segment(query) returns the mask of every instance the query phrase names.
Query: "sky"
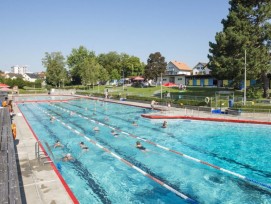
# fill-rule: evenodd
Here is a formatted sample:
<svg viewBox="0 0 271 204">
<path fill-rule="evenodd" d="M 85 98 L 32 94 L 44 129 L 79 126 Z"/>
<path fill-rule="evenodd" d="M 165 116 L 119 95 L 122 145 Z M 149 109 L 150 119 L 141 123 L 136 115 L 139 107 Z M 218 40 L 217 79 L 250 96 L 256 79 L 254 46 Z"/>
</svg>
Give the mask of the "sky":
<svg viewBox="0 0 271 204">
<path fill-rule="evenodd" d="M 142 62 L 146 63 L 150 54 L 156 52 L 160 52 L 167 62 L 174 60 L 185 63 L 192 68 L 199 62 L 208 62 L 209 42 L 214 42 L 215 34 L 223 29 L 221 22 L 222 19 L 227 17 L 229 6 L 228 0 L 49 0 L 39 1 L 35 0 L 17 1 L 10 1 L 0 0 L 0 70 L 5 71 L 10 71 L 11 66 L 18 65 L 28 65 L 28 72 L 38 72 L 47 70 L 42 66 L 42 59 L 45 55 L 45 52 L 54 52 L 59 51 L 66 57 L 70 54 L 73 48 L 78 48 L 82 45 L 97 55 L 114 51 L 139 57 Z"/>
</svg>

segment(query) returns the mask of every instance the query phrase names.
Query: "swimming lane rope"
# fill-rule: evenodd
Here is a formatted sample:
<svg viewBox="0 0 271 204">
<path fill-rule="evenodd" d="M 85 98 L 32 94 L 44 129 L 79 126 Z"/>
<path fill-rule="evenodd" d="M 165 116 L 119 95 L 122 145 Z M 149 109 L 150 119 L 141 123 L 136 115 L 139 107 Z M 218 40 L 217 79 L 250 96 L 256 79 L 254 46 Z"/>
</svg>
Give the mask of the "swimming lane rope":
<svg viewBox="0 0 271 204">
<path fill-rule="evenodd" d="M 101 149 L 107 153 L 112 155 L 114 157 L 128 166 L 134 169 L 145 176 L 151 179 L 155 182 L 159 184 L 175 194 L 185 200 L 191 203 L 199 203 L 181 192 L 173 188 L 160 180 L 156 178 L 139 168 L 128 161 L 124 159 L 118 155 L 110 151 L 110 150 L 96 142 L 96 141 L 91 139 L 84 134 L 74 129 L 70 126 L 48 112 L 41 108 L 37 106 L 37 108 L 41 110 L 42 112 L 51 117 L 54 117 L 56 121 L 57 121 L 61 124 L 66 127 L 71 131 L 85 138 L 85 139 Z M 69 112 L 71 111 L 67 111 L 65 112 Z M 102 122 L 101 125 L 103 125 Z"/>
<path fill-rule="evenodd" d="M 132 134 L 130 133 L 125 132 L 121 130 L 101 122 L 94 120 L 82 115 L 81 114 L 74 111 L 71 111 L 67 109 L 57 106 L 54 104 L 50 104 L 50 105 L 62 110 L 68 113 L 74 112 L 77 116 L 92 122 L 99 125 L 106 126 L 114 130 L 120 130 L 120 132 L 131 137 L 138 139 L 162 149 L 173 153 L 183 157 L 190 160 L 210 167 L 221 171 L 234 176 L 258 187 L 263 187 L 268 189 L 271 190 L 271 186 L 269 184 L 263 183 L 235 172 L 225 169 L 207 162 L 193 157 L 180 152 L 176 151 L 164 146 L 158 144 L 151 141 Z"/>
</svg>

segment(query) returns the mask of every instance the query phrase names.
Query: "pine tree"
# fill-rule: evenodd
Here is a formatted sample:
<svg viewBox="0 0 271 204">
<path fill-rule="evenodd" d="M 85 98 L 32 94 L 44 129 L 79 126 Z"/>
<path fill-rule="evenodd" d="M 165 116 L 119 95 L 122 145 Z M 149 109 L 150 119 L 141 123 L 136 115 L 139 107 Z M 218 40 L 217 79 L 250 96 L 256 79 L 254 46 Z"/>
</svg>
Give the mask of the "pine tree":
<svg viewBox="0 0 271 204">
<path fill-rule="evenodd" d="M 208 57 L 210 61 L 209 65 L 213 75 L 219 79 L 231 79 L 235 84 L 239 84 L 244 79 L 245 55 L 245 50 L 247 54 L 247 79 L 258 79 L 263 85 L 263 97 L 269 97 L 269 79 L 266 77 L 271 70 L 270 58 L 271 42 L 271 4 L 270 0 L 231 0 L 229 12 L 227 19 L 223 19 L 222 23 L 224 27 L 222 31 L 216 34 L 215 39 L 215 43 L 210 42 L 210 53 Z"/>
</svg>

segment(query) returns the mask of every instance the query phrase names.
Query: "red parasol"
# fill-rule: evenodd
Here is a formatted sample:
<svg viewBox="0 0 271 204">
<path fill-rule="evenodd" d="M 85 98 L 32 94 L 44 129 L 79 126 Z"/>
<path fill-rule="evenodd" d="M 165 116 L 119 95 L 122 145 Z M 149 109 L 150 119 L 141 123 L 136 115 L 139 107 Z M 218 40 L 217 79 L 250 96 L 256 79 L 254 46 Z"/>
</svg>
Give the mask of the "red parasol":
<svg viewBox="0 0 271 204">
<path fill-rule="evenodd" d="M 138 76 L 132 79 L 135 81 L 140 81 L 144 80 L 144 78 Z"/>
<path fill-rule="evenodd" d="M 0 88 L 6 88 L 11 86 L 5 85 L 7 84 L 0 83 Z"/>
<path fill-rule="evenodd" d="M 163 86 L 168 87 L 176 87 L 178 86 L 174 83 L 169 82 L 164 84 L 163 85 Z"/>
<path fill-rule="evenodd" d="M 4 88 L 0 88 L 1 91 L 7 91 L 5 92 L 11 91 L 13 90 L 6 87 L 2 87 Z"/>
</svg>

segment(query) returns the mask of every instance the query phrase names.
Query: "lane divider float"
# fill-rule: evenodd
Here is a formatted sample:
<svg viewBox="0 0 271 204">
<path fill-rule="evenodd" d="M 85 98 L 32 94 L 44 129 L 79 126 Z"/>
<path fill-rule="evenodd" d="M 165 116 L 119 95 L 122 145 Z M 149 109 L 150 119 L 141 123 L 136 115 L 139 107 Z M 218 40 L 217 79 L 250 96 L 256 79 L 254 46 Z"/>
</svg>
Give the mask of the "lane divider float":
<svg viewBox="0 0 271 204">
<path fill-rule="evenodd" d="M 85 139 L 101 149 L 106 152 L 113 156 L 115 158 L 122 162 L 128 166 L 134 169 L 145 176 L 151 179 L 155 182 L 159 184 L 175 194 L 185 200 L 191 203 L 199 203 L 181 192 L 173 188 L 162 181 L 152 176 L 143 170 L 134 165 L 128 161 L 124 159 L 115 153 L 111 152 L 110 150 L 98 143 L 94 140 L 91 139 L 82 133 L 79 132 L 79 131 L 72 128 L 71 131 L 79 135 L 84 137 Z M 54 117 L 56 121 L 57 121 L 64 126 L 66 127 L 69 125 L 67 125 L 59 119 L 43 109 L 37 106 L 37 108 L 50 117 Z"/>
<path fill-rule="evenodd" d="M 258 187 L 263 187 L 268 189 L 271 190 L 271 185 L 260 182 L 253 179 L 226 169 L 220 167 L 210 163 L 193 157 L 169 148 L 158 144 L 151 141 L 132 134 L 130 133 L 125 132 L 121 130 L 120 132 L 133 138 L 143 141 L 159 148 L 173 153 L 183 157 L 187 159 L 204 165 L 226 173 L 234 176 Z M 50 105 L 62 110 L 66 112 L 72 112 L 72 111 L 70 111 L 61 107 L 57 106 L 54 104 L 50 104 Z M 87 117 L 83 116 L 83 118 L 85 118 L 87 120 L 97 124 L 101 124 L 101 122 L 96 121 Z M 102 124 L 114 130 L 120 130 L 116 128 L 106 124 Z M 79 116 L 80 115 L 82 116 L 81 114 L 73 111 L 73 112 L 74 113 Z"/>
</svg>

